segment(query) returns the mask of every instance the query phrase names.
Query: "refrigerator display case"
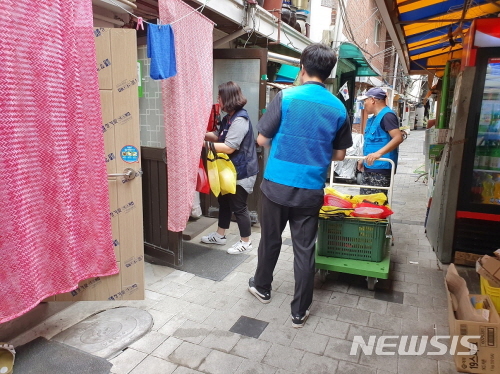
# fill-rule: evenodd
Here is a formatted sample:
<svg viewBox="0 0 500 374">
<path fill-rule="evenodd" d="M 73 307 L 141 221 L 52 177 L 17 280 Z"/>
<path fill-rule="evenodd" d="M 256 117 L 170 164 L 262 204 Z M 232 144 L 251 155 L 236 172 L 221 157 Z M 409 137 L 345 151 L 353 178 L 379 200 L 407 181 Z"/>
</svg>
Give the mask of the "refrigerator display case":
<svg viewBox="0 0 500 374">
<path fill-rule="evenodd" d="M 480 109 L 472 178 L 473 184 L 471 188 L 471 203 L 500 205 L 500 58 L 488 58 L 486 65 L 486 72 Z"/>
<path fill-rule="evenodd" d="M 457 207 L 454 241 L 454 250 L 482 255 L 500 247 L 500 191 L 500 48 L 478 48 L 476 58 L 476 77 L 468 116 L 464 150 Z"/>
<path fill-rule="evenodd" d="M 432 247 L 441 262 L 474 265 L 477 258 L 485 254 L 491 254 L 500 247 L 500 156 L 500 23 L 498 17 L 474 19 L 464 38 L 462 55 L 461 69 L 454 95 L 450 120 L 450 128 L 443 151 L 426 225 L 426 233 Z"/>
</svg>

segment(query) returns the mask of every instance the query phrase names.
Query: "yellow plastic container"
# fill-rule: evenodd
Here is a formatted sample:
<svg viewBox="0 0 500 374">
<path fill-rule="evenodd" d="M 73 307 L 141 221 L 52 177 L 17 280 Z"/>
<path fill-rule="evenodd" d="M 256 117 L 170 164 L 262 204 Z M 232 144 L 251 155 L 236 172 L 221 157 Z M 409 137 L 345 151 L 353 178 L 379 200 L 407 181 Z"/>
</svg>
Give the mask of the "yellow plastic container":
<svg viewBox="0 0 500 374">
<path fill-rule="evenodd" d="M 500 288 L 496 287 L 490 285 L 488 280 L 481 276 L 480 277 L 481 294 L 484 295 L 489 295 L 498 313 L 499 311 L 500 313 Z"/>
</svg>

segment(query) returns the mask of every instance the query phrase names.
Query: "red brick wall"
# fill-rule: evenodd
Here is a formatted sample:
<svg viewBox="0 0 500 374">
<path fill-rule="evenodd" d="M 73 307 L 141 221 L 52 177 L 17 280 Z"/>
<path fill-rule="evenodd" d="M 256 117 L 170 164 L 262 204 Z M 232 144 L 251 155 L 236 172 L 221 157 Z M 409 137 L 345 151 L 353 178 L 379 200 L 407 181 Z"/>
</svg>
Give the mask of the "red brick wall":
<svg viewBox="0 0 500 374">
<path fill-rule="evenodd" d="M 392 45 L 393 44 L 384 42 L 388 40 L 386 28 L 378 11 L 372 16 L 372 14 L 378 9 L 374 0 L 347 0 L 347 19 L 354 36 L 356 43 L 362 48 L 368 52 L 364 55 L 370 63 L 382 74 L 384 71 L 385 52 L 375 55 L 378 53 Z M 379 33 L 379 38 L 378 46 L 375 42 L 375 24 L 378 19 L 381 23 Z M 349 35 L 345 29 L 348 25 L 344 25 L 344 35 Z M 386 61 L 385 64 L 390 65 L 390 61 Z M 376 56 L 373 58 L 369 55 Z M 368 43 L 365 42 L 368 38 Z"/>
</svg>

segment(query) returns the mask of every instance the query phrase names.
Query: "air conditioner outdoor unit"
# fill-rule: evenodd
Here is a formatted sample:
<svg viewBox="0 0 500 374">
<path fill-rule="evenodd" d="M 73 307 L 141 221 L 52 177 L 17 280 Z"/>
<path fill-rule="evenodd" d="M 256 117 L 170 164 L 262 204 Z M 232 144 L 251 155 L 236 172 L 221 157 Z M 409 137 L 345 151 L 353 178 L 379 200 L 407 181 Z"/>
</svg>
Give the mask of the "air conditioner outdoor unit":
<svg viewBox="0 0 500 374">
<path fill-rule="evenodd" d="M 328 30 L 323 30 L 322 37 L 322 43 L 331 46 L 334 40 L 335 32 L 333 29 L 326 29 Z"/>
</svg>

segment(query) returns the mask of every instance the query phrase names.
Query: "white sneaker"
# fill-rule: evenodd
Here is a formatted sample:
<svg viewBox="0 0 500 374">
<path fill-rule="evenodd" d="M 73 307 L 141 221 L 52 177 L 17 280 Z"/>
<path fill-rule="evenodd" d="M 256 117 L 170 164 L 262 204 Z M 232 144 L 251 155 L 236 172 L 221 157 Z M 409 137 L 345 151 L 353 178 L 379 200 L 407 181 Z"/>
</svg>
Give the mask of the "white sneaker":
<svg viewBox="0 0 500 374">
<path fill-rule="evenodd" d="M 227 253 L 230 254 L 239 254 L 251 251 L 252 250 L 252 246 L 251 241 L 247 242 L 243 242 L 241 239 L 240 241 L 236 243 L 231 247 L 227 249 Z"/>
<path fill-rule="evenodd" d="M 213 232 L 203 237 L 202 236 L 201 240 L 203 243 L 212 244 L 225 245 L 226 243 L 226 237 L 224 236 L 222 236 L 216 232 Z"/>
</svg>

